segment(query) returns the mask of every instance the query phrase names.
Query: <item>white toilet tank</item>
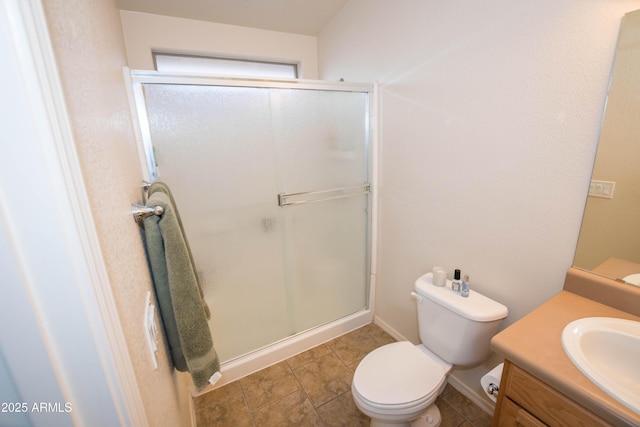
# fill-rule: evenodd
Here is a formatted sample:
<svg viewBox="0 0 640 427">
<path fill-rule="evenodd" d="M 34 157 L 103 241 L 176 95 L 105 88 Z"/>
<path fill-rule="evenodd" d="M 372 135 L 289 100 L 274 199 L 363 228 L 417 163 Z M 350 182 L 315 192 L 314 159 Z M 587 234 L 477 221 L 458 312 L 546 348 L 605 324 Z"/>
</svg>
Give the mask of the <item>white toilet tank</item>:
<svg viewBox="0 0 640 427">
<path fill-rule="evenodd" d="M 490 340 L 497 331 L 501 322 L 508 314 L 507 307 L 491 299 L 471 290 L 469 297 L 465 298 L 453 292 L 449 280 L 444 288 L 432 285 L 432 273 L 428 273 L 417 280 L 415 284 L 415 289 L 420 298 L 417 298 L 417 307 L 420 339 L 427 348 L 444 360 L 454 365 L 465 366 L 471 366 L 480 363 L 488 357 Z"/>
</svg>

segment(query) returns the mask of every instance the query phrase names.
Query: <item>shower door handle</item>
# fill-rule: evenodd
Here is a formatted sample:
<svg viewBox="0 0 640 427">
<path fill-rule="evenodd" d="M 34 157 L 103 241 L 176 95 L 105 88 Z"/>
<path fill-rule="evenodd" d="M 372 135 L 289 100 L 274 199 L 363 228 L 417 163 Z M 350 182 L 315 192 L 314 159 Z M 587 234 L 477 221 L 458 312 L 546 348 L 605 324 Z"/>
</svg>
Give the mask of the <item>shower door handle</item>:
<svg viewBox="0 0 640 427">
<path fill-rule="evenodd" d="M 365 183 L 358 185 L 325 190 L 293 193 L 282 193 L 278 194 L 278 206 L 283 207 L 292 206 L 310 203 L 346 198 L 351 197 L 368 194 L 370 193 L 370 183 Z"/>
</svg>

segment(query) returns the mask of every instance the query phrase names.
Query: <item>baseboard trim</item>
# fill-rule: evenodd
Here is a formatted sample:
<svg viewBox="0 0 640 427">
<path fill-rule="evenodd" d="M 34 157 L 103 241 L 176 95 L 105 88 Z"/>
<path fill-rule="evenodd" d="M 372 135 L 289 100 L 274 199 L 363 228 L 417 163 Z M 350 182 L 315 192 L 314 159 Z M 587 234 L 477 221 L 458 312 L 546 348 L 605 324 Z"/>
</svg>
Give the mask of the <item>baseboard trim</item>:
<svg viewBox="0 0 640 427">
<path fill-rule="evenodd" d="M 387 323 L 381 319 L 377 316 L 374 316 L 373 321 L 373 323 L 377 325 L 390 335 L 397 341 L 410 341 L 396 330 L 393 328 Z"/>
</svg>

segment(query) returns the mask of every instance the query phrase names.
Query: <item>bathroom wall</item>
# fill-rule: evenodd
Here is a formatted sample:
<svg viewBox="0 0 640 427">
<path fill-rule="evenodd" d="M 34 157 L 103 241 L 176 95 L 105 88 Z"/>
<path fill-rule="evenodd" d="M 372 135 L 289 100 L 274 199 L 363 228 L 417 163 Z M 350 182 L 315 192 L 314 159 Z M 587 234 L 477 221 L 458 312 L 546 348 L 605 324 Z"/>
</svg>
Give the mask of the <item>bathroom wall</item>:
<svg viewBox="0 0 640 427">
<path fill-rule="evenodd" d="M 153 426 L 165 425 L 180 426 L 191 425 L 188 396 L 183 375 L 176 375 L 170 366 L 163 342 L 159 354 L 159 369 L 153 370 L 143 331 L 143 319 L 146 292 L 152 289 L 139 229 L 129 213 L 131 203 L 141 201 L 140 185 L 142 178 L 125 89 L 122 71 L 126 59 L 119 12 L 112 0 L 42 0 L 63 87 L 74 136 L 94 219 L 122 326 L 149 424 Z"/>
<path fill-rule="evenodd" d="M 493 0 L 477 3 L 462 1 L 417 1 L 351 0 L 318 37 L 319 77 L 326 80 L 375 81 L 380 83 L 380 135 L 379 238 L 376 317 L 399 335 L 418 342 L 414 303 L 409 296 L 416 278 L 440 264 L 450 271 L 457 267 L 470 274 L 472 287 L 508 306 L 510 313 L 504 328 L 562 289 L 566 270 L 571 267 L 598 139 L 601 117 L 621 19 L 625 12 L 640 8 L 640 0 L 612 2 L 608 0 L 536 2 Z M 479 378 L 487 366 L 469 371 L 455 371 L 454 376 L 479 395 Z"/>
<path fill-rule="evenodd" d="M 123 10 L 120 12 L 124 34 L 129 65 L 131 69 L 154 70 L 154 66 L 151 53 L 152 49 L 195 54 L 258 58 L 274 61 L 290 61 L 299 63 L 300 78 L 311 79 L 317 78 L 317 57 L 315 37 L 200 21 Z"/>
</svg>

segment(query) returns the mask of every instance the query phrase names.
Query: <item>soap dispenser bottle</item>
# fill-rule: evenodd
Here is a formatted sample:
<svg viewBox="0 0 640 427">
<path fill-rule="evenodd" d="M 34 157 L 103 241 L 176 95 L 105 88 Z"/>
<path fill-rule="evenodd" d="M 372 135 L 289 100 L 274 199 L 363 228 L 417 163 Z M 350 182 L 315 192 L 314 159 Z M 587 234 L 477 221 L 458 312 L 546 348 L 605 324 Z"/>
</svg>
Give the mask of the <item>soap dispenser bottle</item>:
<svg viewBox="0 0 640 427">
<path fill-rule="evenodd" d="M 465 274 L 461 285 L 461 289 L 460 293 L 462 297 L 469 297 L 469 275 Z"/>
<path fill-rule="evenodd" d="M 461 276 L 461 272 L 459 269 L 455 269 L 454 272 L 454 279 L 453 279 L 451 284 L 452 288 L 452 292 L 453 291 L 457 293 L 460 293 L 461 287 L 461 282 L 460 280 Z"/>
</svg>

